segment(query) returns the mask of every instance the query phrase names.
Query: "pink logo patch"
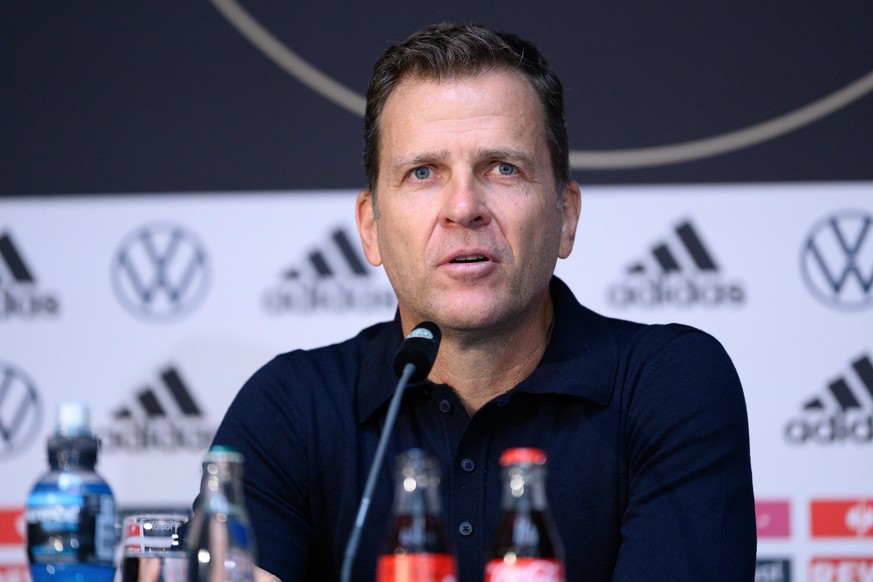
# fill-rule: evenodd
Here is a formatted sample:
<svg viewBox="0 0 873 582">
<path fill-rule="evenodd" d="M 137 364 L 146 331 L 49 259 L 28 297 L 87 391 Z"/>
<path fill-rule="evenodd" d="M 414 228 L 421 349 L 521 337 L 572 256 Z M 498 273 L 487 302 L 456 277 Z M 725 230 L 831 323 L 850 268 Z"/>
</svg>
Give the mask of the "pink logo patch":
<svg viewBox="0 0 873 582">
<path fill-rule="evenodd" d="M 758 538 L 786 538 L 790 536 L 790 505 L 788 501 L 756 501 L 755 506 L 756 516 L 757 532 Z"/>
</svg>

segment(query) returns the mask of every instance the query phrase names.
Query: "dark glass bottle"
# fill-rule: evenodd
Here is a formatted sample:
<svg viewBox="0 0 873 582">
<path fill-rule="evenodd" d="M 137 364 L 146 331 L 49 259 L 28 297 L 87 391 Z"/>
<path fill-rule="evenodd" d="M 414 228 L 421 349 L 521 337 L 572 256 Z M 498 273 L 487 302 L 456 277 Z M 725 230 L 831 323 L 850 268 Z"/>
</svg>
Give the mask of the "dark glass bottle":
<svg viewBox="0 0 873 582">
<path fill-rule="evenodd" d="M 254 578 L 254 569 L 256 549 L 242 490 L 242 454 L 229 448 L 214 446 L 208 451 L 204 460 L 200 494 L 187 531 L 186 544 L 188 559 L 188 582 L 252 582 Z"/>
<path fill-rule="evenodd" d="M 532 448 L 515 448 L 504 451 L 499 461 L 502 468 L 503 490 L 501 511 L 494 539 L 486 566 L 485 582 L 563 582 L 565 578 L 562 545 L 554 525 L 548 505 L 545 487 L 545 470 L 547 458 L 543 450 Z"/>
<path fill-rule="evenodd" d="M 456 564 L 443 523 L 439 493 L 439 470 L 434 460 L 419 449 L 412 449 L 400 455 L 397 463 L 392 524 L 383 553 L 379 558 L 377 570 L 377 582 L 447 582 L 457 580 Z"/>
<path fill-rule="evenodd" d="M 27 552 L 32 581 L 80 582 L 84 580 L 98 582 L 111 582 L 114 577 L 113 554 L 117 539 L 115 500 L 109 485 L 95 470 L 100 442 L 90 431 L 88 407 L 82 402 L 65 402 L 59 406 L 57 431 L 48 440 L 48 457 L 50 469 L 36 484 L 26 502 L 26 522 Z"/>
</svg>

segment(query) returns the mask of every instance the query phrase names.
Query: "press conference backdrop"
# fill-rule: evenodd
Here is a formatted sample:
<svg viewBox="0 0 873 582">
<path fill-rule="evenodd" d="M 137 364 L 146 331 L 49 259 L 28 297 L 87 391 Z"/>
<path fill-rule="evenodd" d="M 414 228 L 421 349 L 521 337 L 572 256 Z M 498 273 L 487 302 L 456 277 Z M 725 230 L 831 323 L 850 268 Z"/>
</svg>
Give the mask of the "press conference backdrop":
<svg viewBox="0 0 873 582">
<path fill-rule="evenodd" d="M 343 340 L 368 324 L 393 317 L 395 301 L 383 272 L 366 264 L 353 221 L 354 196 L 364 180 L 360 165 L 362 96 L 373 60 L 388 46 L 429 21 L 480 21 L 536 40 L 565 81 L 574 175 L 584 186 L 577 249 L 557 270 L 587 306 L 606 314 L 649 322 L 682 321 L 718 336 L 733 357 L 744 385 L 750 418 L 759 539 L 758 580 L 870 580 L 873 575 L 873 82 L 873 3 L 769 3 L 747 6 L 554 5 L 550 12 L 532 3 L 384 3 L 377 14 L 365 7 L 216 0 L 194 4 L 19 3 L 2 7 L 0 160 L 0 581 L 24 580 L 22 503 L 46 463 L 45 443 L 59 402 L 72 398 L 86 400 L 103 446 L 98 470 L 111 482 L 121 507 L 189 507 L 198 487 L 201 456 L 232 397 L 250 374 L 276 353 Z"/>
</svg>

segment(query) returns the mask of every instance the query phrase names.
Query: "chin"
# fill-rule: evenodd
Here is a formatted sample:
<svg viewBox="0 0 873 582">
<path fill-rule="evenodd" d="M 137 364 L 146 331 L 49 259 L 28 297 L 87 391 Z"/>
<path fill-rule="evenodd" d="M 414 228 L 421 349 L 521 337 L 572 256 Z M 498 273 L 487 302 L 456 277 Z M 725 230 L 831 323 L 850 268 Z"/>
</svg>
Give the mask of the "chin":
<svg viewBox="0 0 873 582">
<path fill-rule="evenodd" d="M 463 331 L 484 330 L 502 326 L 516 317 L 524 308 L 505 293 L 496 293 L 491 289 L 478 288 L 432 294 L 426 298 L 419 297 L 419 301 L 406 304 L 411 306 L 410 313 L 417 313 L 418 317 L 432 321 L 442 328 Z"/>
<path fill-rule="evenodd" d="M 438 323 L 441 327 L 461 331 L 471 331 L 487 329 L 497 326 L 507 319 L 507 315 L 495 310 L 493 305 L 488 308 L 476 309 L 466 305 L 464 309 L 442 310 L 437 314 Z"/>
</svg>

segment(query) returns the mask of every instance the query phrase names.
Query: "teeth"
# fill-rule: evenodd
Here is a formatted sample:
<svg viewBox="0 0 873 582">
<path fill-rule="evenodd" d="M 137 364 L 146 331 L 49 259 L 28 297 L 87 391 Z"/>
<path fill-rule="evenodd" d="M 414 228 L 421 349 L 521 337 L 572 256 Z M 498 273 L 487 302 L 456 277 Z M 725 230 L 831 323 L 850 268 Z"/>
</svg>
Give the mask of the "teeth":
<svg viewBox="0 0 873 582">
<path fill-rule="evenodd" d="M 487 261 L 486 257 L 479 255 L 470 255 L 468 256 L 458 257 L 452 260 L 452 262 L 461 263 L 472 262 Z"/>
</svg>

